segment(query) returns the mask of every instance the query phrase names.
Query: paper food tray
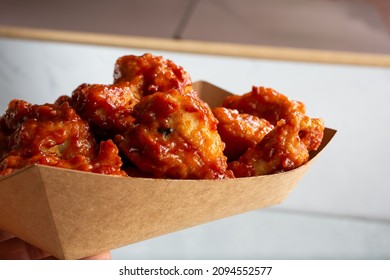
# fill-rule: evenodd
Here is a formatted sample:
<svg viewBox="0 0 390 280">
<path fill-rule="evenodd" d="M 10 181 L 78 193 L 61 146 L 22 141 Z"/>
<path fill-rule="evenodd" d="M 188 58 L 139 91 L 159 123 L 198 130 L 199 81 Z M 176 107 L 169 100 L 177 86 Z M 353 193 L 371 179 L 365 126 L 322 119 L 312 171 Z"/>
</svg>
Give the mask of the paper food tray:
<svg viewBox="0 0 390 280">
<path fill-rule="evenodd" d="M 292 171 L 273 175 L 223 180 L 170 180 L 120 177 L 83 172 L 40 165 L 31 166 L 15 172 L 0 179 L 0 228 L 13 234 L 60 259 L 78 259 L 123 246 L 240 213 L 281 203 L 288 195 L 312 164 L 314 160 L 334 136 L 335 130 L 326 128 L 323 141 L 318 151 L 312 154 L 308 163 Z M 229 93 L 206 82 L 198 82 L 193 85 L 202 93 L 202 99 L 209 103 L 211 107 L 218 106 Z"/>
</svg>

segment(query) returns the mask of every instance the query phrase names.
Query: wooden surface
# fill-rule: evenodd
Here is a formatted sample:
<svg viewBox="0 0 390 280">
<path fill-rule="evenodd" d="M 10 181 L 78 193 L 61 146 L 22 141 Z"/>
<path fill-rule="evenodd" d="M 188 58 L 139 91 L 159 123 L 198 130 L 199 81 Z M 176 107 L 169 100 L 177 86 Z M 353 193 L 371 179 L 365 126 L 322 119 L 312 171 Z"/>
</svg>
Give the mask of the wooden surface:
<svg viewBox="0 0 390 280">
<path fill-rule="evenodd" d="M 379 66 L 390 67 L 390 55 L 384 55 L 335 51 L 329 51 L 274 47 L 268 47 L 256 45 L 250 45 L 226 43 L 204 42 L 200 41 L 182 40 L 116 35 L 93 33 L 74 32 L 45 29 L 5 26 L 0 26 L 0 37 L 51 41 L 112 46 L 145 49 L 208 54 L 215 55 L 234 56 L 277 60 L 342 64 L 347 64 L 369 66 Z"/>
</svg>

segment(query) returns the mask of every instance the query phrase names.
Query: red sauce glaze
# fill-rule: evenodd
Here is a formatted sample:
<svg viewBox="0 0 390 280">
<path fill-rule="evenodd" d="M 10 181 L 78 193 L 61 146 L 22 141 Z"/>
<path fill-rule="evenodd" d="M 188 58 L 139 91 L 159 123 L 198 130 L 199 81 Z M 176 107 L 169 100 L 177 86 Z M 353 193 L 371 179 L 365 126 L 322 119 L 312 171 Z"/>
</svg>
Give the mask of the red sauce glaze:
<svg viewBox="0 0 390 280">
<path fill-rule="evenodd" d="M 240 177 L 257 176 L 282 172 L 294 169 L 306 163 L 309 159 L 309 151 L 317 149 L 323 137 L 324 125 L 322 119 L 312 119 L 298 112 L 294 112 L 285 119 L 280 120 L 274 129 L 270 132 L 255 146 L 247 150 L 247 152 L 236 161 L 230 163 L 229 167 L 233 172 L 236 177 Z"/>
<path fill-rule="evenodd" d="M 274 125 L 280 120 L 286 118 L 289 114 L 297 111 L 305 115 L 305 105 L 301 102 L 292 100 L 282 94 L 277 92 L 271 88 L 259 87 L 253 87 L 252 91 L 242 96 L 233 95 L 226 98 L 223 104 L 223 107 L 233 109 L 237 109 L 240 113 L 244 113 L 264 118 Z"/>
<path fill-rule="evenodd" d="M 190 75 L 181 67 L 171 61 L 160 56 L 155 56 L 149 53 L 139 56 L 130 55 L 121 57 L 115 62 L 114 77 L 114 83 L 125 81 L 139 84 L 144 95 L 148 95 L 157 92 L 164 92 L 172 89 L 176 89 L 180 92 L 186 94 L 195 94 L 192 89 L 192 83 Z"/>
<path fill-rule="evenodd" d="M 113 85 L 91 84 L 83 84 L 73 91 L 72 96 L 70 99 L 70 104 L 82 118 L 90 124 L 96 134 L 100 135 L 104 138 L 112 137 L 118 133 L 122 133 L 127 130 L 134 119 L 132 115 L 133 108 L 139 101 L 142 95 L 137 86 L 128 82 L 121 82 Z M 61 102 L 60 98 L 57 102 Z"/>
<path fill-rule="evenodd" d="M 184 95 L 177 90 L 172 90 L 162 93 L 156 93 L 142 98 L 139 104 L 135 106 L 134 115 L 136 119 L 135 125 L 122 136 L 117 136 L 116 140 L 120 149 L 142 172 L 147 173 L 156 178 L 195 179 L 213 179 L 231 177 L 231 172 L 227 172 L 227 162 L 223 152 L 225 146 L 220 137 L 217 130 L 217 122 L 207 104 L 189 95 Z"/>
<path fill-rule="evenodd" d="M 121 165 L 121 161 L 118 155 L 118 151 L 113 142 L 107 145 L 111 149 L 101 148 L 100 151 L 96 142 L 89 130 L 88 123 L 82 120 L 76 113 L 66 102 L 61 105 L 52 104 L 36 105 L 20 100 L 13 100 L 9 105 L 8 109 L 1 119 L 2 137 L 2 148 L 0 168 L 0 175 L 6 175 L 13 171 L 35 163 L 80 170 L 102 173 L 103 168 L 97 168 L 108 164 L 113 166 L 110 174 L 117 175 L 126 175 L 120 169 Z M 104 152 L 106 154 L 112 153 L 107 161 L 102 161 L 99 155 Z"/>
<path fill-rule="evenodd" d="M 272 130 L 274 126 L 270 124 L 267 120 L 248 114 L 241 114 L 236 110 L 219 107 L 213 109 L 213 113 L 219 122 L 218 125 L 218 131 L 222 140 L 226 145 L 224 153 L 228 158 L 228 161 L 236 160 L 247 151 L 248 148 L 253 147 L 262 140 L 264 136 Z"/>
</svg>

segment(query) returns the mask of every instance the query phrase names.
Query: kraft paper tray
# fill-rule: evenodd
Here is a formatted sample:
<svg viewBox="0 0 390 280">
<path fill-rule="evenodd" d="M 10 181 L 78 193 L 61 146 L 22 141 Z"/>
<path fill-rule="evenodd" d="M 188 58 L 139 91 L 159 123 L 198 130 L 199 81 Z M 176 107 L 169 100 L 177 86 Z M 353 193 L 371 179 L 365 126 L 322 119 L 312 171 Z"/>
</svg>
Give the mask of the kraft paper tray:
<svg viewBox="0 0 390 280">
<path fill-rule="evenodd" d="M 31 166 L 13 173 L 0 179 L 0 228 L 7 231 L 61 259 L 77 259 L 151 238 L 240 213 L 281 203 L 285 199 L 312 164 L 319 154 L 331 140 L 336 131 L 326 127 L 323 141 L 318 151 L 312 154 L 308 163 L 292 171 L 273 175 L 223 180 L 172 180 L 118 177 L 57 168 L 40 165 Z M 202 98 L 212 106 L 216 106 L 229 93 L 206 82 L 197 82 L 196 87 L 202 94 Z"/>
</svg>

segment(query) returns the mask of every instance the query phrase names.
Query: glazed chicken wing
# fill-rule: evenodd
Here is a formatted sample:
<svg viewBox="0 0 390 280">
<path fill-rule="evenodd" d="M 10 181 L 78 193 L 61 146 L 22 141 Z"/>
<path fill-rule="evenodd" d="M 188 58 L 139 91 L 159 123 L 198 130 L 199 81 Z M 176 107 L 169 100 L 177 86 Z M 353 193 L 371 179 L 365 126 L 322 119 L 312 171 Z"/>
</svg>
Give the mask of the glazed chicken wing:
<svg viewBox="0 0 390 280">
<path fill-rule="evenodd" d="M 129 55 L 121 57 L 116 61 L 114 75 L 114 84 L 110 85 L 94 84 L 83 84 L 73 91 L 71 98 L 61 97 L 55 102 L 58 104 L 65 102 L 69 102 L 79 115 L 90 124 L 95 134 L 103 139 L 111 138 L 126 131 L 134 120 L 132 114 L 134 105 L 138 103 L 142 96 L 148 95 L 158 91 L 166 91 L 172 89 L 176 89 L 185 94 L 195 94 L 192 90 L 192 85 L 190 77 L 182 68 L 176 65 L 171 61 L 158 56 L 154 56 L 150 54 L 146 54 L 142 56 Z"/>
<path fill-rule="evenodd" d="M 83 84 L 73 91 L 72 96 L 69 101 L 71 105 L 81 117 L 89 123 L 96 133 L 104 138 L 125 132 L 134 119 L 132 116 L 133 108 L 138 102 L 141 97 L 141 94 L 136 85 L 126 82 L 121 82 L 113 85 L 91 84 Z M 67 100 L 62 97 L 55 103 L 59 104 Z"/>
<path fill-rule="evenodd" d="M 263 139 L 263 137 L 273 129 L 273 126 L 267 120 L 248 114 L 240 114 L 237 110 L 218 107 L 212 111 L 218 122 L 218 131 L 222 140 L 226 145 L 224 152 L 230 162 L 237 159 L 246 152 L 247 149 L 254 146 Z"/>
<path fill-rule="evenodd" d="M 251 148 L 237 161 L 230 163 L 229 167 L 233 172 L 236 177 L 243 177 L 264 175 L 282 172 L 294 169 L 306 163 L 309 159 L 309 151 L 318 149 L 323 137 L 324 125 L 322 119 L 313 119 L 296 112 L 279 121 L 274 129 L 265 136 L 255 147 Z"/>
<path fill-rule="evenodd" d="M 167 92 L 159 92 L 142 98 L 140 102 L 134 107 L 136 122 L 123 136 L 117 136 L 116 140 L 121 151 L 143 172 L 155 178 L 200 179 L 212 179 L 230 177 L 232 173 L 226 171 L 227 167 L 226 158 L 223 154 L 224 145 L 217 131 L 217 122 L 207 104 L 189 95 L 184 95 L 174 89 Z"/>
<path fill-rule="evenodd" d="M 86 171 L 117 175 L 125 175 L 120 169 L 121 165 L 121 160 L 118 155 L 118 151 L 115 145 L 112 141 L 101 143 L 100 150 L 96 142 L 90 133 L 88 124 L 79 117 L 74 110 L 70 108 L 68 103 L 66 102 L 59 106 L 54 104 L 36 105 L 20 100 L 12 100 L 6 112 L 2 117 L 0 122 L 3 128 L 3 149 L 0 159 L 0 175 L 6 175 L 13 171 L 35 163 Z M 101 153 L 110 154 L 109 160 L 101 160 Z"/>
<path fill-rule="evenodd" d="M 271 124 L 275 125 L 279 120 L 284 119 L 293 112 L 300 112 L 301 114 L 305 114 L 305 105 L 301 102 L 292 100 L 282 94 L 277 92 L 271 88 L 259 87 L 253 87 L 252 91 L 242 96 L 233 95 L 226 98 L 223 104 L 223 107 L 233 109 L 237 109 L 240 113 L 244 113 L 260 117 L 268 120 Z"/>
<path fill-rule="evenodd" d="M 192 89 L 192 82 L 190 76 L 182 67 L 178 66 L 170 60 L 164 58 L 160 56 L 155 56 L 148 53 L 141 56 L 130 55 L 121 57 L 116 61 L 114 73 L 114 83 L 124 81 L 131 82 L 140 86 L 140 89 L 144 96 L 157 92 L 164 92 L 171 89 L 175 89 L 184 94 L 196 95 Z"/>
</svg>

